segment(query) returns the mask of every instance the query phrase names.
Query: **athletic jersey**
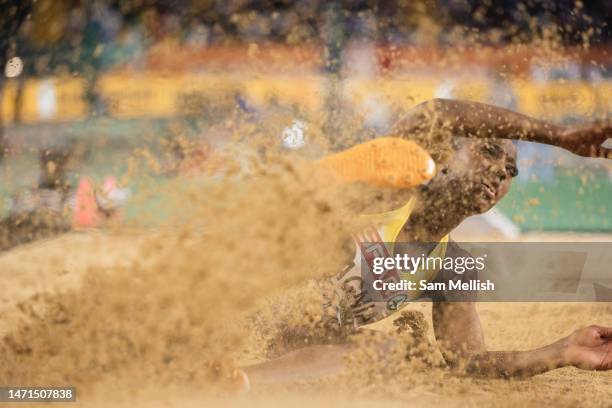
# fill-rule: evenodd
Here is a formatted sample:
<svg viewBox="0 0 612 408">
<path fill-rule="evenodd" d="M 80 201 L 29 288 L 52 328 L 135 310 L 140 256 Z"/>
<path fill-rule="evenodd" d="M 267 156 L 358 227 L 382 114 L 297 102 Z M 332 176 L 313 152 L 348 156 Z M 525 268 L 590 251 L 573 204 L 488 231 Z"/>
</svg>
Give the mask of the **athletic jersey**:
<svg viewBox="0 0 612 408">
<path fill-rule="evenodd" d="M 372 274 L 371 267 L 372 258 L 394 256 L 395 244 L 401 230 L 408 220 L 412 212 L 416 201 L 414 196 L 407 204 L 396 210 L 379 214 L 361 216 L 368 221 L 369 226 L 353 236 L 356 248 L 354 259 L 343 271 L 332 279 L 335 295 L 339 299 L 334 306 L 336 310 L 336 318 L 341 325 L 352 325 L 356 327 L 380 320 L 397 311 L 408 302 L 419 298 L 423 293 L 419 290 L 385 293 L 378 290 L 375 295 L 369 292 L 364 282 L 362 274 L 362 260 L 366 261 L 368 265 L 364 267 L 364 273 L 370 273 L 373 279 L 381 279 L 381 276 Z M 415 282 L 418 289 L 418 283 L 422 280 L 429 282 L 435 279 L 440 269 L 419 268 L 415 273 L 399 273 L 394 270 L 384 274 L 384 281 L 393 281 L 406 280 Z M 444 258 L 447 250 L 448 240 L 447 234 L 427 256 Z"/>
</svg>

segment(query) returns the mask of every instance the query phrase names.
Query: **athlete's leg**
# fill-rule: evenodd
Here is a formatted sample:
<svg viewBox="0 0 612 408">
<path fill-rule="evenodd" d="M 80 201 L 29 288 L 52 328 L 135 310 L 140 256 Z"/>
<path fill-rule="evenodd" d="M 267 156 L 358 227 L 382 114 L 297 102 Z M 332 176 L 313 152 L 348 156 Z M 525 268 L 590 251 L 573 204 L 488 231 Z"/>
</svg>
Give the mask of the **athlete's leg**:
<svg viewBox="0 0 612 408">
<path fill-rule="evenodd" d="M 241 368 L 247 374 L 251 384 L 279 383 L 292 381 L 322 378 L 339 374 L 345 367 L 345 357 L 354 347 L 349 344 L 340 344 L 336 345 L 316 345 L 307 347 L 293 351 L 278 358 L 258 364 Z"/>
<path fill-rule="evenodd" d="M 435 173 L 435 164 L 428 154 L 416 144 L 405 140 L 393 138 L 381 138 L 355 146 L 347 150 L 325 157 L 316 164 L 336 174 L 347 181 L 359 181 L 378 186 L 401 188 L 413 187 L 429 180 Z M 242 368 L 242 372 L 246 374 L 251 384 L 277 383 L 322 378 L 339 374 L 346 366 L 346 355 L 356 347 L 347 342 L 343 344 L 314 345 L 292 351 L 278 358 L 254 365 Z"/>
</svg>

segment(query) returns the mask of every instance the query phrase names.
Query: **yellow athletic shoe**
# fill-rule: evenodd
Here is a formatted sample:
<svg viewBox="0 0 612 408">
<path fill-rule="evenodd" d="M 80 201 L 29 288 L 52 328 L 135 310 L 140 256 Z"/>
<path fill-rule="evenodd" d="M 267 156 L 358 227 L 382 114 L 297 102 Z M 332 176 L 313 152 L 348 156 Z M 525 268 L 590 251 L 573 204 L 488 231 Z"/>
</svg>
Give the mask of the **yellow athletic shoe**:
<svg viewBox="0 0 612 408">
<path fill-rule="evenodd" d="M 321 159 L 318 163 L 321 167 L 338 175 L 347 182 L 363 182 L 381 187 L 404 188 L 414 187 L 427 181 L 435 175 L 435 163 L 426 151 L 414 142 L 394 137 L 383 137 L 359 144 L 348 149 Z"/>
</svg>

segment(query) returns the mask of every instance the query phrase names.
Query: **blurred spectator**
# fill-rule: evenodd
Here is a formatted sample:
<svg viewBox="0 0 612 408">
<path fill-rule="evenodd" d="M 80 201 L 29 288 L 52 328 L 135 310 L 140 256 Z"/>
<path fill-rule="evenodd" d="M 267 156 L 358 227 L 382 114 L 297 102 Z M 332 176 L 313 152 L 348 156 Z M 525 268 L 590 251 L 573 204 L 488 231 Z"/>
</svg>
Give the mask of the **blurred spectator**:
<svg viewBox="0 0 612 408">
<path fill-rule="evenodd" d="M 70 230 L 70 222 L 67 216 L 67 209 L 70 186 L 67 180 L 66 174 L 71 156 L 70 149 L 44 149 L 39 156 L 39 164 L 40 176 L 36 188 L 25 190 L 12 198 L 8 216 L 0 220 L 0 250 L 5 250 L 17 245 L 34 241 L 43 238 L 55 235 Z"/>
</svg>

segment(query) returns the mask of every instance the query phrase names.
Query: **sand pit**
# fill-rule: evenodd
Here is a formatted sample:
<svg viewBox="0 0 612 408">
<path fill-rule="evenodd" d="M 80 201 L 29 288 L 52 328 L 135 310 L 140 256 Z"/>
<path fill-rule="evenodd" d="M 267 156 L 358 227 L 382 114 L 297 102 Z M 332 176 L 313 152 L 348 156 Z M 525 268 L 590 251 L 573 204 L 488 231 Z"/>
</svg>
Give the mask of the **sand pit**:
<svg viewBox="0 0 612 408">
<path fill-rule="evenodd" d="M 288 386 L 255 390 L 250 395 L 229 399 L 219 399 L 204 395 L 198 386 L 197 359 L 206 360 L 210 352 L 223 350 L 208 342 L 210 323 L 203 313 L 199 328 L 196 309 L 211 306 L 205 290 L 193 290 L 179 285 L 166 291 L 146 285 L 139 288 L 157 293 L 129 293 L 124 285 L 137 285 L 118 274 L 131 272 L 150 237 L 140 234 L 90 232 L 71 234 L 16 249 L 0 256 L 0 269 L 5 290 L 0 301 L 3 339 L 2 382 L 61 384 L 65 382 L 78 386 L 80 400 L 90 406 L 197 406 L 210 403 L 221 405 L 269 406 L 270 402 L 312 406 L 313 401 L 341 406 L 403 406 L 407 403 L 418 406 L 437 404 L 456 406 L 492 404 L 501 405 L 609 406 L 612 393 L 612 372 L 587 372 L 569 367 L 521 381 L 473 379 L 455 376 L 443 368 L 434 368 L 397 361 L 397 367 L 384 369 L 381 375 L 370 379 L 371 366 L 357 364 L 352 374 L 323 382 L 292 384 Z M 612 304 L 549 303 L 535 304 L 513 303 L 496 304 L 489 303 L 478 305 L 489 349 L 528 349 L 546 344 L 588 323 L 612 325 Z M 216 339 L 233 340 L 236 347 L 234 355 L 225 355 L 239 362 L 251 362 L 265 358 L 256 344 L 231 338 L 238 332 L 229 324 L 214 320 L 224 329 L 215 333 Z M 430 304 L 418 303 L 408 307 L 422 312 L 429 320 Z M 391 318 L 374 326 L 377 330 L 390 331 L 394 328 Z M 150 306 L 163 298 L 167 306 L 157 311 L 138 310 Z M 141 301 L 131 309 L 124 301 L 133 301 L 151 294 L 153 302 Z M 242 307 L 223 315 L 227 318 L 244 316 Z M 91 281 L 92 270 L 103 276 L 110 269 L 114 270 L 107 277 Z M 19 316 L 27 316 L 28 325 L 19 327 Z M 202 298 L 178 299 L 170 297 L 188 294 Z"/>
<path fill-rule="evenodd" d="M 349 334 L 329 329 L 322 308 L 322 295 L 314 281 L 338 273 L 355 250 L 348 236 L 364 227 L 357 215 L 382 212 L 404 205 L 414 192 L 408 190 L 399 192 L 337 183 L 331 178 L 311 172 L 300 158 L 268 152 L 263 159 L 253 159 L 242 173 L 214 177 L 173 178 L 163 185 L 153 183 L 154 194 L 161 198 L 156 210 L 165 215 L 164 222 L 154 227 L 146 223 L 145 205 L 134 225 L 110 225 L 104 230 L 75 232 L 18 247 L 0 254 L 0 279 L 6 289 L 0 296 L 0 383 L 21 385 L 76 386 L 79 401 L 89 406 L 247 406 L 294 405 L 375 406 L 433 405 L 457 406 L 495 404 L 508 405 L 609 406 L 612 393 L 612 372 L 598 373 L 565 368 L 526 380 L 485 380 L 456 375 L 445 366 L 432 334 L 430 303 L 416 303 L 407 307 L 424 315 L 423 332 L 407 331 L 382 359 L 379 349 L 396 329 L 393 316 L 372 326 L 373 331 L 350 338 L 361 347 L 349 356 L 349 369 L 329 380 L 257 388 L 247 395 L 220 398 L 208 362 L 219 362 L 228 374 L 234 366 L 261 362 L 292 348 L 337 340 Z M 612 326 L 612 305 L 603 303 L 487 304 L 479 305 L 487 345 L 490 350 L 526 350 L 546 345 L 588 324 Z M 573 240 L 577 238 L 558 236 L 549 239 Z"/>
</svg>

